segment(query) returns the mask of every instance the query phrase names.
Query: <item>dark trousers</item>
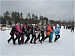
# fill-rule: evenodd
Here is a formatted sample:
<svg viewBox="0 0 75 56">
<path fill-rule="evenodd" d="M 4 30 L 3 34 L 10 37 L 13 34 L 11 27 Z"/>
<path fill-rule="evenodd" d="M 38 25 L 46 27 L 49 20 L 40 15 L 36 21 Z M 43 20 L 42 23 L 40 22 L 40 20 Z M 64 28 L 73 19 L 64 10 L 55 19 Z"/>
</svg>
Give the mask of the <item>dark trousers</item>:
<svg viewBox="0 0 75 56">
<path fill-rule="evenodd" d="M 13 43 L 14 44 L 15 44 L 14 35 L 14 34 L 11 34 L 10 40 L 9 38 L 8 40 L 8 44 L 12 39 Z"/>
<path fill-rule="evenodd" d="M 44 37 L 45 39 L 44 33 L 42 33 L 42 37 L 41 41 L 43 41 Z"/>
<path fill-rule="evenodd" d="M 37 38 L 37 40 L 38 38 L 40 42 L 40 33 Z"/>
<path fill-rule="evenodd" d="M 54 42 L 55 41 L 56 43 L 56 39 L 57 41 L 60 37 L 60 35 L 56 35 Z"/>
<path fill-rule="evenodd" d="M 24 38 L 22 34 L 21 36 L 21 42 L 23 45 L 24 42 Z"/>
<path fill-rule="evenodd" d="M 29 41 L 30 37 L 30 34 L 26 34 L 27 39 L 25 40 L 25 44 Z"/>
<path fill-rule="evenodd" d="M 30 42 L 31 44 L 34 38 L 34 42 L 36 38 L 36 33 L 34 36 L 32 33 L 32 37 Z"/>
<path fill-rule="evenodd" d="M 71 33 L 73 31 L 74 33 L 74 29 L 71 29 Z"/>
<path fill-rule="evenodd" d="M 15 42 L 18 38 L 18 44 L 21 44 L 20 37 L 20 35 L 18 34 L 16 34 Z"/>
<path fill-rule="evenodd" d="M 38 36 L 34 41 L 35 44 L 38 39 L 39 39 L 39 42 L 42 43 L 40 39 L 40 33 Z"/>
<path fill-rule="evenodd" d="M 49 38 L 49 42 L 51 42 L 51 38 L 50 35 L 46 35 L 46 38 L 45 36 L 44 40 L 48 38 Z"/>
</svg>

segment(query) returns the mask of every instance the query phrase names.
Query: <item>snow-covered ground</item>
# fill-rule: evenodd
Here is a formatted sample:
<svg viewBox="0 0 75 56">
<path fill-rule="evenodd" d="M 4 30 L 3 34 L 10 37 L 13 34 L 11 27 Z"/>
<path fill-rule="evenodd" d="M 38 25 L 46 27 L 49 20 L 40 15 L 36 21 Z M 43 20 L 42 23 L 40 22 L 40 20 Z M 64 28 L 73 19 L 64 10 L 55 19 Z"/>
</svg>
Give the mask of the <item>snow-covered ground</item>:
<svg viewBox="0 0 75 56">
<path fill-rule="evenodd" d="M 16 44 L 18 45 L 13 45 L 12 41 L 8 44 L 7 40 L 10 38 L 10 33 L 9 35 L 10 31 L 11 30 L 1 31 L 0 29 L 0 42 L 1 50 L 0 48 L 1 52 L 1 56 L 74 56 L 74 42 L 75 44 L 74 39 L 74 33 L 70 31 L 72 30 L 67 29 L 63 29 L 63 25 L 61 28 L 61 32 L 60 35 L 61 35 L 60 39 L 56 42 L 54 42 L 55 35 L 53 35 L 53 39 L 52 43 L 48 43 L 48 40 L 50 39 L 45 40 L 42 44 L 37 41 L 37 44 L 33 44 L 27 43 L 26 45 L 24 44 L 20 45 Z M 26 40 L 26 37 L 25 38 Z"/>
</svg>

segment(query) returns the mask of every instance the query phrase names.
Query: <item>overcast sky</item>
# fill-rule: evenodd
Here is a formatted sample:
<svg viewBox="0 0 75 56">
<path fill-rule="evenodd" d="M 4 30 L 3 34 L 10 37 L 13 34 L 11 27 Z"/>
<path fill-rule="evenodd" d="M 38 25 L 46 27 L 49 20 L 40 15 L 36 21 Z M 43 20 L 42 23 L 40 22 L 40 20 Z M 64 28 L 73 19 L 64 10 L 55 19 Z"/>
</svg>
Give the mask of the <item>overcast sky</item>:
<svg viewBox="0 0 75 56">
<path fill-rule="evenodd" d="M 48 17 L 48 19 L 55 20 L 64 20 L 68 21 L 69 20 L 73 21 L 74 19 L 74 1 L 73 0 L 69 1 L 55 1 L 43 0 L 45 1 L 41 0 L 39 0 L 33 1 L 35 0 L 32 1 L 28 0 L 26 1 L 1 1 L 1 13 L 0 13 L 2 16 L 4 12 L 5 13 L 7 11 L 12 12 L 13 11 L 22 12 L 23 14 L 23 18 L 27 18 L 26 17 L 29 12 L 32 16 L 32 12 L 33 13 L 39 17 L 40 15 L 46 17 Z"/>
</svg>

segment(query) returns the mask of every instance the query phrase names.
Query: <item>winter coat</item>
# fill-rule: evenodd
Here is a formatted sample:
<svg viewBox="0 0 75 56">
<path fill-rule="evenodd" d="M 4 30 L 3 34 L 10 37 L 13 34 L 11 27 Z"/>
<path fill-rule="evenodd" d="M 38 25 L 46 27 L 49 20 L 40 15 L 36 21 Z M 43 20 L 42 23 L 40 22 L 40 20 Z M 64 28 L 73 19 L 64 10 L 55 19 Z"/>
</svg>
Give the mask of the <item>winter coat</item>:
<svg viewBox="0 0 75 56">
<path fill-rule="evenodd" d="M 18 26 L 18 25 L 15 26 L 16 28 L 17 33 L 16 31 L 15 34 L 18 34 L 18 32 L 21 33 L 23 33 Z"/>
<path fill-rule="evenodd" d="M 71 30 L 74 30 L 74 26 L 73 25 Z"/>
<path fill-rule="evenodd" d="M 22 30 L 26 35 L 27 32 L 25 28 L 24 27 L 23 25 Z"/>
<path fill-rule="evenodd" d="M 37 29 L 34 27 L 32 27 L 32 34 L 35 35 L 36 35 L 36 33 Z"/>
<path fill-rule="evenodd" d="M 58 27 L 57 26 L 55 30 L 56 34 L 55 32 L 56 35 L 61 35 L 59 34 L 60 32 L 60 28 Z"/>
<path fill-rule="evenodd" d="M 10 33 L 12 35 L 14 35 L 14 32 L 16 32 L 16 28 L 14 27 L 12 27 L 12 29 Z"/>
<path fill-rule="evenodd" d="M 20 28 L 22 31 L 23 26 L 21 23 Z"/>
<path fill-rule="evenodd" d="M 45 30 L 44 26 L 42 26 L 42 29 Z M 42 34 L 44 34 L 44 31 L 41 31 Z"/>
<path fill-rule="evenodd" d="M 51 38 L 53 38 L 53 32 L 55 33 L 55 31 L 56 30 L 52 29 L 54 31 L 50 33 Z M 52 40 L 51 39 L 51 41 L 52 41 Z"/>
<path fill-rule="evenodd" d="M 42 33 L 40 32 L 43 31 L 42 26 L 41 24 L 38 24 L 38 29 L 37 33 L 38 35 Z"/>
<path fill-rule="evenodd" d="M 50 26 L 47 26 L 46 31 L 46 35 L 50 35 L 50 32 L 53 32 Z"/>
<path fill-rule="evenodd" d="M 31 32 L 31 28 L 28 24 L 27 29 L 27 34 L 30 34 Z"/>
<path fill-rule="evenodd" d="M 49 34 L 52 36 L 54 34 L 52 33 L 56 31 L 53 29 L 51 30 L 54 31 Z"/>
</svg>

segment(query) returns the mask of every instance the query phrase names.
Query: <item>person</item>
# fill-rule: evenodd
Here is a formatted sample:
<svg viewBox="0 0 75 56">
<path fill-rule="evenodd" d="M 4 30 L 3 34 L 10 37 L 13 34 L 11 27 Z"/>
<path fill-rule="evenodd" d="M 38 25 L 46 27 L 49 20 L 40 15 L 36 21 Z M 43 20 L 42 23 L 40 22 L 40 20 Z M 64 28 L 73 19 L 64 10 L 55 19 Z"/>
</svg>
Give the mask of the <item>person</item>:
<svg viewBox="0 0 75 56">
<path fill-rule="evenodd" d="M 7 40 L 8 42 L 8 43 L 12 40 L 14 45 L 15 45 L 14 34 L 14 32 L 16 32 L 15 24 L 13 24 L 12 27 L 12 29 L 10 33 L 11 37 Z"/>
<path fill-rule="evenodd" d="M 46 38 L 45 36 L 44 40 L 48 38 L 49 38 L 49 43 L 52 43 L 51 40 L 50 32 L 54 33 L 53 32 L 49 24 L 48 25 L 46 28 Z"/>
<path fill-rule="evenodd" d="M 50 31 L 51 43 L 53 38 L 53 34 L 54 31 L 55 34 L 55 31 L 52 25 L 51 27 L 52 31 L 51 33 Z"/>
<path fill-rule="evenodd" d="M 60 37 L 60 28 L 58 23 L 55 30 L 56 34 L 56 36 L 54 42 L 56 42 Z"/>
<path fill-rule="evenodd" d="M 23 33 L 24 31 L 23 36 L 26 35 L 27 35 L 27 22 L 23 25 L 22 29 Z"/>
<path fill-rule="evenodd" d="M 18 38 L 18 43 L 20 46 L 21 42 L 23 45 L 24 41 L 24 37 L 23 36 L 22 37 L 23 33 L 20 29 L 20 24 L 18 22 L 15 27 L 16 27 L 16 29 L 15 36 L 16 34 L 15 42 Z M 21 36 L 21 41 L 20 39 Z"/>
<path fill-rule="evenodd" d="M 30 41 L 30 43 L 35 43 L 33 42 L 32 42 L 34 38 L 35 41 L 36 37 L 36 32 L 37 30 L 34 24 L 31 28 L 32 32 L 31 30 L 32 37 Z"/>
<path fill-rule="evenodd" d="M 65 26 L 64 24 L 64 28 L 65 30 Z"/>
<path fill-rule="evenodd" d="M 29 41 L 31 32 L 30 25 L 27 25 L 26 33 L 27 32 L 26 34 L 27 38 L 25 41 L 25 44 Z"/>
<path fill-rule="evenodd" d="M 42 38 L 41 40 L 42 42 L 45 36 L 44 33 L 45 29 L 45 27 L 46 26 L 42 25 L 42 28 L 44 31 L 41 31 Z"/>
<path fill-rule="evenodd" d="M 23 36 L 27 34 L 27 32 L 26 25 L 23 25 L 22 29 L 23 33 L 24 31 Z"/>
<path fill-rule="evenodd" d="M 41 31 L 45 31 L 42 29 L 42 24 L 40 23 L 38 23 L 38 29 L 37 33 L 38 37 L 35 39 L 34 44 L 36 44 L 36 40 L 38 40 L 39 38 L 39 42 L 42 43 L 40 39 L 40 38 Z"/>
<path fill-rule="evenodd" d="M 20 30 L 22 31 L 23 25 L 22 23 L 20 26 Z"/>
<path fill-rule="evenodd" d="M 74 33 L 74 26 L 71 27 L 71 33 L 73 31 Z"/>
</svg>

